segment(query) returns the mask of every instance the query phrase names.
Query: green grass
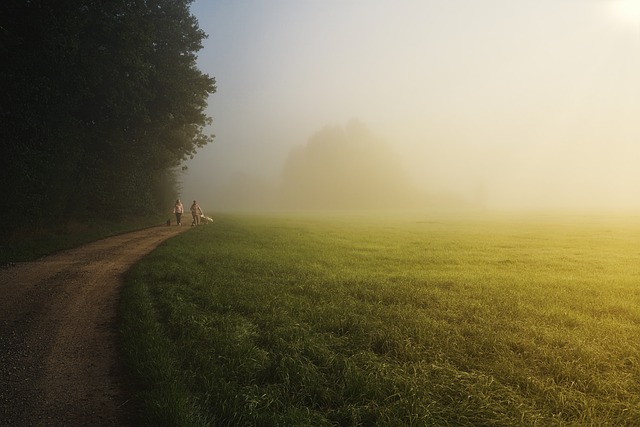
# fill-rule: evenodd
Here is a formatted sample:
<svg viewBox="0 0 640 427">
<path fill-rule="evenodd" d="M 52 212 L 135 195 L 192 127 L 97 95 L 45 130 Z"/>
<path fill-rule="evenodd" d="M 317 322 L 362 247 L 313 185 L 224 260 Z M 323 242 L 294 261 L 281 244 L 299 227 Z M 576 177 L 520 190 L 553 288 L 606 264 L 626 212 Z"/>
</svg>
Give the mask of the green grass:
<svg viewBox="0 0 640 427">
<path fill-rule="evenodd" d="M 262 216 L 218 215 L 216 223 L 180 235 L 162 245 L 128 274 L 122 304 L 122 337 L 127 360 L 140 385 L 139 396 L 143 409 L 141 424 L 188 426 L 260 425 L 425 426 L 640 426 L 640 223 L 631 218 L 529 216 L 490 218 L 430 216 Z"/>
<path fill-rule="evenodd" d="M 87 219 L 81 222 L 77 221 L 61 224 L 52 224 L 48 226 L 34 226 L 28 224 L 24 226 L 17 224 L 13 233 L 0 239 L 0 266 L 13 262 L 28 261 L 65 249 L 71 248 L 103 238 L 130 231 L 163 223 L 163 217 L 152 215 L 153 216 L 134 217 L 112 221 Z"/>
</svg>

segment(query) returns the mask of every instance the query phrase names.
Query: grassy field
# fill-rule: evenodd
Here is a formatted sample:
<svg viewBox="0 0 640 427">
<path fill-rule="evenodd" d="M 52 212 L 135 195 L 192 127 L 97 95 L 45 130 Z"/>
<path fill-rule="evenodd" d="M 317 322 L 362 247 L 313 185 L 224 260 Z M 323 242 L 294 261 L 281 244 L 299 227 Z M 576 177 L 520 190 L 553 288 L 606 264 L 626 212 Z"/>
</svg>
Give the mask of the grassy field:
<svg viewBox="0 0 640 427">
<path fill-rule="evenodd" d="M 220 215 L 214 224 L 200 227 L 166 242 L 128 274 L 122 304 L 122 334 L 128 364 L 138 379 L 144 417 L 141 423 L 149 425 L 375 426 L 640 426 L 640 218 L 610 218 L 590 216 L 467 217 L 459 216 L 262 216 Z"/>
</svg>

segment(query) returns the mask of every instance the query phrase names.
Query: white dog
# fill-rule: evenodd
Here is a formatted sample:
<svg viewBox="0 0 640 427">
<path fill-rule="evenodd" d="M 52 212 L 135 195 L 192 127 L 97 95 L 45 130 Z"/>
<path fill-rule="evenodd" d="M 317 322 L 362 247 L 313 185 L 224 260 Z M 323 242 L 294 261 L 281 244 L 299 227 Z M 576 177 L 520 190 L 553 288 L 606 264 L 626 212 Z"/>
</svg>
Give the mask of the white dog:
<svg viewBox="0 0 640 427">
<path fill-rule="evenodd" d="M 202 224 L 213 223 L 213 219 L 210 217 L 206 216 L 203 214 L 201 215 L 200 216 L 200 223 Z"/>
</svg>

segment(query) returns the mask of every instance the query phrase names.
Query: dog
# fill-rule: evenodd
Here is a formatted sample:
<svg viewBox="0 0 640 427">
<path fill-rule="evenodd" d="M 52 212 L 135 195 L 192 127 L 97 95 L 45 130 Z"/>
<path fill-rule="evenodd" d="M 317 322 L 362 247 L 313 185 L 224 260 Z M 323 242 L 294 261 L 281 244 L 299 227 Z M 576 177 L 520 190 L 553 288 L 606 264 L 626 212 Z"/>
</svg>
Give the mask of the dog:
<svg viewBox="0 0 640 427">
<path fill-rule="evenodd" d="M 213 219 L 210 217 L 206 216 L 203 214 L 201 215 L 200 216 L 200 223 L 202 224 L 213 223 Z"/>
</svg>

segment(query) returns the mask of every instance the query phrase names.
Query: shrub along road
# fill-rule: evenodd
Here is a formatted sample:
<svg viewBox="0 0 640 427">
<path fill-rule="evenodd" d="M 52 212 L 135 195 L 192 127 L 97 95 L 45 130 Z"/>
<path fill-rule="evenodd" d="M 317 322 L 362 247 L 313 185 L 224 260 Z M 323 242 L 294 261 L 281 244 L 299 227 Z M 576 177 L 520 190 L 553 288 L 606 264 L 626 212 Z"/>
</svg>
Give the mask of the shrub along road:
<svg viewBox="0 0 640 427">
<path fill-rule="evenodd" d="M 19 263 L 0 270 L 0 424 L 9 426 L 62 425 L 130 425 L 133 405 L 129 399 L 127 383 L 117 345 L 117 309 L 123 273 L 161 242 L 190 227 L 163 226 L 150 228 L 105 239 L 39 259 L 33 262 Z"/>
</svg>

